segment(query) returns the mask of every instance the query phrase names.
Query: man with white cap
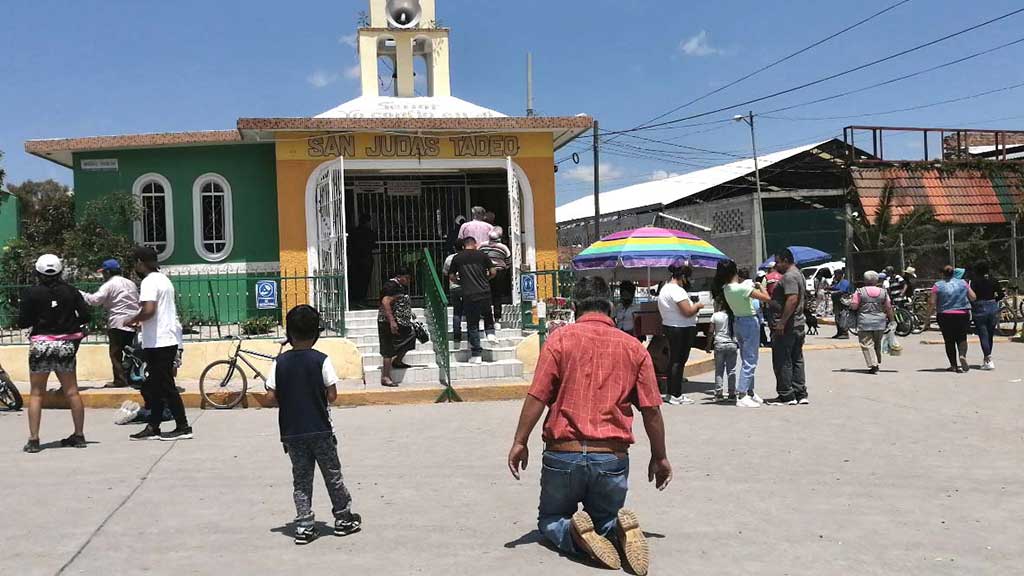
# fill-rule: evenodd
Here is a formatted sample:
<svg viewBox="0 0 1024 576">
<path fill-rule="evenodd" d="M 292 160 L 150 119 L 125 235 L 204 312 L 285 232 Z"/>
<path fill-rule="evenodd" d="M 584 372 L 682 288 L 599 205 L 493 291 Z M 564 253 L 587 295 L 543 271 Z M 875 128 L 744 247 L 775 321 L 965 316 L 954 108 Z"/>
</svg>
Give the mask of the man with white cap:
<svg viewBox="0 0 1024 576">
<path fill-rule="evenodd" d="M 127 382 L 123 361 L 125 348 L 133 344 L 137 332 L 130 324 L 140 312 L 139 291 L 135 283 L 123 276 L 120 262 L 115 259 L 107 259 L 98 271 L 103 275 L 104 283 L 94 294 L 82 293 L 84 300 L 92 306 L 102 306 L 108 313 L 107 329 L 109 345 L 109 355 L 113 372 L 113 382 L 106 387 L 127 387 Z"/>
</svg>

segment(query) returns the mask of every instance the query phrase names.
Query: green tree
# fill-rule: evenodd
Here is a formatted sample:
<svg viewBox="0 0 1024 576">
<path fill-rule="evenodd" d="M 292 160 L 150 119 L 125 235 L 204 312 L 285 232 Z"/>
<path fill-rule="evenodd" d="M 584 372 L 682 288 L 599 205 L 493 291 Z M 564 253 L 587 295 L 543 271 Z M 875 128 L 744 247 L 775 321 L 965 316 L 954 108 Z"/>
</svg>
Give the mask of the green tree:
<svg viewBox="0 0 1024 576">
<path fill-rule="evenodd" d="M 27 180 L 19 184 L 11 184 L 7 187 L 11 193 L 20 199 L 23 219 L 35 219 L 38 211 L 54 202 L 60 202 L 60 199 L 68 198 L 73 194 L 69 187 L 49 178 L 48 180 L 42 181 Z"/>
</svg>

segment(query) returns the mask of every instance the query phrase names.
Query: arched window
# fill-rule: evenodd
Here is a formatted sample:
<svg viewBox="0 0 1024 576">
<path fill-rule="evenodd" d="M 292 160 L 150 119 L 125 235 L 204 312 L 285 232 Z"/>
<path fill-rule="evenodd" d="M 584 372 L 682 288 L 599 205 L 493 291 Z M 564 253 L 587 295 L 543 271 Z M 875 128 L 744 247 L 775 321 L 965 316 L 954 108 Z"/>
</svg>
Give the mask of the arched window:
<svg viewBox="0 0 1024 576">
<path fill-rule="evenodd" d="M 140 219 L 134 226 L 135 243 L 153 248 L 157 251 L 160 262 L 171 256 L 174 247 L 172 191 L 169 181 L 160 174 L 150 173 L 139 177 L 133 184 L 133 193 L 137 200 L 141 211 Z"/>
<path fill-rule="evenodd" d="M 226 179 L 217 174 L 209 173 L 197 178 L 193 186 L 193 217 L 195 249 L 202 258 L 209 261 L 221 261 L 230 254 L 233 244 L 233 229 L 231 189 Z"/>
</svg>

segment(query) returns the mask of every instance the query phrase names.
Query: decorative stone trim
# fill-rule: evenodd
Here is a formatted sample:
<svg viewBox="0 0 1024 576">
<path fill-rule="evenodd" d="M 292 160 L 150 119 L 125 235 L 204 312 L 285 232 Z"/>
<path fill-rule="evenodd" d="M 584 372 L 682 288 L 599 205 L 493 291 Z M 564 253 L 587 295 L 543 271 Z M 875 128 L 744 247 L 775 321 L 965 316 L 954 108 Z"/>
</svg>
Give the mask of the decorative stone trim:
<svg viewBox="0 0 1024 576">
<path fill-rule="evenodd" d="M 280 272 L 280 262 L 237 262 L 236 263 L 184 264 L 161 266 L 161 271 L 173 275 L 214 275 L 258 273 L 275 273 Z"/>
</svg>

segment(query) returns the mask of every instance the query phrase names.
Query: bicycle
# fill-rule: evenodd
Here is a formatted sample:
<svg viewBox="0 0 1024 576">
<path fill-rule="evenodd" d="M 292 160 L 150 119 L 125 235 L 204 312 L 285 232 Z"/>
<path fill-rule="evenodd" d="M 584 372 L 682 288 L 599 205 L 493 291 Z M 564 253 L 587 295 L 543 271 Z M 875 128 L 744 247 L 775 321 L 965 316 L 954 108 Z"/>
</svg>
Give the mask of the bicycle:
<svg viewBox="0 0 1024 576">
<path fill-rule="evenodd" d="M 900 337 L 906 337 L 912 334 L 918 334 L 924 331 L 926 327 L 923 322 L 920 315 L 912 308 L 912 303 L 905 300 L 894 302 L 894 320 L 896 324 L 896 335 Z"/>
<path fill-rule="evenodd" d="M 248 385 L 248 381 L 245 371 L 239 366 L 239 362 L 245 364 L 253 373 L 255 378 L 262 380 L 265 388 L 267 379 L 245 356 L 253 357 L 268 361 L 275 361 L 287 344 L 287 340 L 279 340 L 280 348 L 277 355 L 271 355 L 241 348 L 246 340 L 238 336 L 235 351 L 227 360 L 220 360 L 210 363 L 203 371 L 199 380 L 200 391 L 204 402 L 218 409 L 231 409 L 238 405 L 245 397 Z"/>
<path fill-rule="evenodd" d="M 6 371 L 0 366 L 0 403 L 9 410 L 18 411 L 23 407 L 23 399 L 19 391 Z"/>
<path fill-rule="evenodd" d="M 997 329 L 997 333 L 1002 336 L 1015 336 L 1018 330 L 1018 326 L 1024 319 L 1024 299 L 1019 294 L 1017 286 L 1007 285 L 1005 289 L 1005 294 L 999 305 L 999 312 Z"/>
</svg>

